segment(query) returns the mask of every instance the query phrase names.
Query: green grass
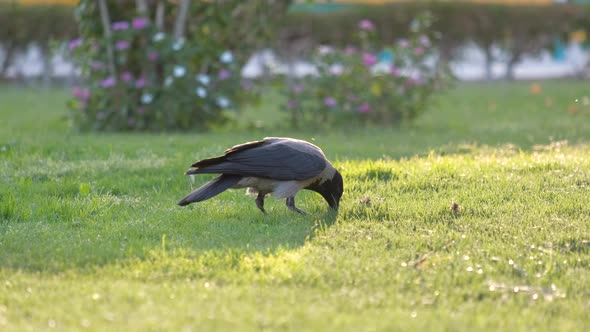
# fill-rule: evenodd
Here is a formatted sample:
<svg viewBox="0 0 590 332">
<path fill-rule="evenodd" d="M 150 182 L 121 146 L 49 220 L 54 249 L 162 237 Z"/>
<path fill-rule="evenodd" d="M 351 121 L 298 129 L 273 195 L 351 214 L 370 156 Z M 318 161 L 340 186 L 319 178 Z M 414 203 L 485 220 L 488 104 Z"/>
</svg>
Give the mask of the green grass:
<svg viewBox="0 0 590 332">
<path fill-rule="evenodd" d="M 531 95 L 528 83 L 463 85 L 439 99 L 433 109 L 414 124 L 397 128 L 361 128 L 346 131 L 298 133 L 272 127 L 286 118 L 273 111 L 279 101 L 271 95 L 261 109 L 248 110 L 246 118 L 259 121 L 256 131 L 234 130 L 203 134 L 78 134 L 68 128 L 64 107 L 67 92 L 58 89 L 33 91 L 4 87 L 0 88 L 0 331 L 78 330 L 183 331 L 226 330 L 407 331 L 444 330 L 583 331 L 590 322 L 590 109 L 584 102 L 588 82 L 544 82 L 542 95 Z M 300 193 L 297 205 L 311 213 L 305 217 L 289 212 L 281 201 L 267 200 L 268 215 L 260 214 L 251 198 L 232 190 L 204 203 L 180 209 L 175 202 L 209 177 L 196 177 L 194 185 L 182 174 L 194 160 L 218 154 L 233 144 L 275 135 L 286 135 L 311 140 L 320 145 L 344 175 L 346 189 L 338 216 L 328 214 L 325 202 L 313 193 Z"/>
</svg>

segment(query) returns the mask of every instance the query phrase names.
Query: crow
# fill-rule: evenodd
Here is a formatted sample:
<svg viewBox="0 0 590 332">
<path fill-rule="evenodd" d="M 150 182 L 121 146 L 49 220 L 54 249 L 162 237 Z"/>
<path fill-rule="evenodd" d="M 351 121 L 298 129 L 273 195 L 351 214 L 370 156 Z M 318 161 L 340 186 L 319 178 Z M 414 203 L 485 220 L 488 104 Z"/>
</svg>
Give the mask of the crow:
<svg viewBox="0 0 590 332">
<path fill-rule="evenodd" d="M 290 138 L 268 137 L 261 140 L 240 144 L 226 150 L 224 155 L 199 161 L 191 165 L 192 169 L 187 171 L 185 175 L 202 174 L 221 174 L 219 176 L 194 191 L 181 200 L 177 205 L 184 206 L 189 204 L 206 200 L 215 196 L 228 189 L 248 188 L 247 192 L 256 196 L 255 202 L 257 207 L 265 214 L 264 200 L 271 193 L 278 199 L 286 198 L 286 206 L 291 210 L 302 214 L 306 212 L 295 206 L 295 196 L 299 190 L 306 189 L 319 193 L 326 201 L 331 209 L 337 210 L 343 191 L 343 180 L 341 175 L 327 159 L 320 148 L 306 141 Z"/>
</svg>

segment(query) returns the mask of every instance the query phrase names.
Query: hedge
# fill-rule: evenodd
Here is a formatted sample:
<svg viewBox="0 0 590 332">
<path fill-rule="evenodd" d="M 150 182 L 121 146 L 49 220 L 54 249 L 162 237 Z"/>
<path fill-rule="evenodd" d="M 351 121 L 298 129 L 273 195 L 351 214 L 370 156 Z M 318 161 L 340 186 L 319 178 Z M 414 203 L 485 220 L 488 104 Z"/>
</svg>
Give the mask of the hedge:
<svg viewBox="0 0 590 332">
<path fill-rule="evenodd" d="M 416 1 L 406 3 L 400 2 L 378 5 L 341 5 L 339 10 L 319 13 L 297 10 L 299 5 L 295 5 L 282 25 L 280 37 L 274 46 L 283 48 L 290 52 L 294 49 L 298 51 L 308 50 L 314 45 L 321 44 L 346 45 L 353 42 L 349 39 L 358 21 L 365 18 L 373 21 L 382 33 L 382 43 L 388 43 L 397 38 L 406 36 L 409 22 L 420 12 L 430 11 L 436 19 L 433 28 L 441 33 L 441 39 L 438 46 L 444 60 L 450 60 L 457 56 L 458 48 L 468 42 L 472 42 L 479 46 L 489 57 L 488 65 L 493 60 L 491 56 L 491 46 L 502 47 L 509 55 L 509 69 L 526 54 L 534 54 L 551 46 L 556 36 L 566 40 L 568 34 L 577 30 L 584 30 L 590 36 L 590 5 L 558 4 L 541 6 L 535 5 L 519 5 L 483 4 L 455 2 Z M 44 47 L 49 39 L 70 39 L 77 34 L 77 27 L 72 14 L 72 7 L 65 5 L 22 5 L 11 3 L 0 3 L 0 22 L 4 23 L 0 33 L 0 45 L 11 53 L 23 48 L 30 43 L 38 43 Z"/>
<path fill-rule="evenodd" d="M 74 19 L 72 6 L 55 4 L 53 5 L 23 5 L 15 3 L 0 3 L 0 21 L 2 25 L 0 29 L 0 45 L 6 53 L 4 58 L 0 64 L 0 77 L 5 72 L 14 54 L 25 49 L 29 45 L 34 43 L 40 46 L 42 52 L 46 54 L 49 52 L 49 45 L 52 40 L 69 40 L 74 38 L 78 33 L 77 24 Z"/>
<path fill-rule="evenodd" d="M 569 33 L 578 30 L 583 30 L 590 34 L 590 6 L 568 4 L 542 5 L 521 5 L 481 4 L 462 2 L 441 2 L 417 1 L 415 2 L 400 2 L 377 5 L 358 5 L 338 6 L 332 11 L 312 12 L 308 10 L 297 10 L 306 6 L 294 6 L 282 28 L 283 42 L 289 45 L 296 41 L 306 40 L 306 44 L 299 41 L 298 45 L 306 45 L 309 49 L 318 44 L 327 44 L 344 47 L 354 42 L 349 39 L 361 19 L 368 19 L 374 22 L 378 30 L 382 31 L 381 40 L 382 44 L 390 44 L 396 39 L 408 36 L 408 26 L 412 19 L 422 12 L 429 11 L 434 17 L 433 29 L 442 35 L 438 45 L 443 60 L 449 61 L 458 55 L 459 47 L 471 42 L 481 48 L 488 58 L 488 70 L 493 59 L 491 51 L 493 46 L 501 47 L 509 56 L 507 77 L 511 78 L 513 66 L 526 54 L 535 54 L 552 46 L 555 38 L 567 39 Z"/>
</svg>

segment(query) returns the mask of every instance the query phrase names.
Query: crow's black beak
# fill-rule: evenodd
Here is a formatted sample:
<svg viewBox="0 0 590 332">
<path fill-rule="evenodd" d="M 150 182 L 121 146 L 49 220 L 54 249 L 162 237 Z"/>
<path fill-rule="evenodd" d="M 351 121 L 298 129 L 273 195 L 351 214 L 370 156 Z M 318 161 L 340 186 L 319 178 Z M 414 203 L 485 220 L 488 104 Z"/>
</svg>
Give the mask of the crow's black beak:
<svg viewBox="0 0 590 332">
<path fill-rule="evenodd" d="M 329 193 L 323 194 L 325 193 L 320 193 L 322 196 L 326 201 L 331 209 L 336 210 L 338 210 L 339 204 L 339 197 L 334 197 L 336 196 L 331 193 Z"/>
<path fill-rule="evenodd" d="M 343 180 L 339 172 L 336 172 L 334 176 L 331 180 L 326 181 L 322 186 L 318 192 L 322 195 L 328 204 L 331 209 L 338 210 L 341 197 L 343 193 Z"/>
</svg>

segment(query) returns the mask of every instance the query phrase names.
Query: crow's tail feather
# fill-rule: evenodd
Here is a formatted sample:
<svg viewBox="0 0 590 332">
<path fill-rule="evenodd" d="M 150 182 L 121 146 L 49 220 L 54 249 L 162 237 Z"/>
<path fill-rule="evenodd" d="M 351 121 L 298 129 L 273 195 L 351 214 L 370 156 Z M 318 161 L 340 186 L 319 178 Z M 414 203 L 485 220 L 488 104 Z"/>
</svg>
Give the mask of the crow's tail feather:
<svg viewBox="0 0 590 332">
<path fill-rule="evenodd" d="M 197 189 L 178 202 L 178 205 L 185 206 L 192 203 L 204 201 L 217 195 L 233 186 L 243 178 L 241 176 L 233 175 L 226 175 L 224 174 L 212 180 L 201 187 Z"/>
</svg>

